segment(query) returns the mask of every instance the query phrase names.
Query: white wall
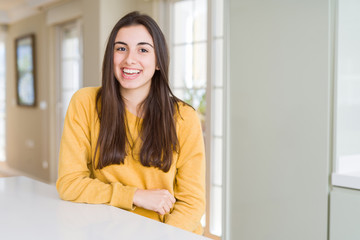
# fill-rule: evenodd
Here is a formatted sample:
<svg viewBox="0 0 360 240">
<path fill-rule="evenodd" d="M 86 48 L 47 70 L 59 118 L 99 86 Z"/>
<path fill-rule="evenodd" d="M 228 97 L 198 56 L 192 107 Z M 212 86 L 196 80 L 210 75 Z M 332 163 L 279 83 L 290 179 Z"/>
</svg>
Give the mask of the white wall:
<svg viewBox="0 0 360 240">
<path fill-rule="evenodd" d="M 226 239 L 247 240 L 327 240 L 327 230 L 329 141 L 330 97 L 329 62 L 329 0 L 304 0 L 300 1 L 278 0 L 257 1 L 251 0 L 228 0 L 229 22 L 229 87 L 230 101 L 229 114 L 230 120 L 229 185 L 229 231 Z"/>
</svg>

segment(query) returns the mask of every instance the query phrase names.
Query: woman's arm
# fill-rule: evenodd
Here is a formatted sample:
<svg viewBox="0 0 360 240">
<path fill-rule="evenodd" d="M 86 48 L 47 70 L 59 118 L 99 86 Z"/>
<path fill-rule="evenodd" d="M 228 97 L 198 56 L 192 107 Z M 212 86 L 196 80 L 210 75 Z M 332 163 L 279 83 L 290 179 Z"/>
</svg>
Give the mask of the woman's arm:
<svg viewBox="0 0 360 240">
<path fill-rule="evenodd" d="M 178 135 L 180 147 L 179 157 L 177 161 L 177 173 L 175 178 L 174 193 L 176 200 L 173 211 L 169 215 L 165 215 L 165 222 L 171 225 L 193 232 L 197 230 L 200 226 L 200 222 L 205 210 L 205 152 L 202 131 L 200 122 L 196 112 L 192 109 L 188 107 L 183 107 L 184 110 L 181 115 L 183 119 L 179 119 L 180 128 Z"/>
<path fill-rule="evenodd" d="M 95 178 L 90 177 L 91 172 L 88 166 L 90 166 L 92 161 L 92 145 L 95 141 L 91 141 L 91 119 L 94 119 L 95 109 L 95 89 L 85 88 L 75 93 L 69 105 L 64 124 L 64 128 L 60 148 L 57 188 L 61 199 L 77 202 L 100 204 L 108 204 L 125 209 L 133 209 L 133 198 L 136 188 L 129 186 L 125 186 L 120 183 L 105 183 Z"/>
</svg>

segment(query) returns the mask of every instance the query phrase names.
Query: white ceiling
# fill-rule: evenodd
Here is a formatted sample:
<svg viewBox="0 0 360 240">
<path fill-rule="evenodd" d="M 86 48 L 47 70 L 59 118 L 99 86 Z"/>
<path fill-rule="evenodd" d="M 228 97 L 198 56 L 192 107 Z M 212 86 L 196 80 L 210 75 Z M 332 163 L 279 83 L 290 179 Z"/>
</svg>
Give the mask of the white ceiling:
<svg viewBox="0 0 360 240">
<path fill-rule="evenodd" d="M 51 3 L 59 1 L 60 0 L 0 0 L 0 24 L 8 24 L 22 19 L 30 16 L 39 12 L 39 8 L 40 8 Z"/>
</svg>

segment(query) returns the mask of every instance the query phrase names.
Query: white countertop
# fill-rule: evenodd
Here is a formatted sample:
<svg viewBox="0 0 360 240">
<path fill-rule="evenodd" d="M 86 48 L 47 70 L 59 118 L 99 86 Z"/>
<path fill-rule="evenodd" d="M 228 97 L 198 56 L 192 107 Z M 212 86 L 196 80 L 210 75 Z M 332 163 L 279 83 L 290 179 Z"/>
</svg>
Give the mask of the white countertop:
<svg viewBox="0 0 360 240">
<path fill-rule="evenodd" d="M 72 239 L 76 240 L 123 239 L 139 239 L 143 240 L 160 239 L 198 240 L 207 238 L 141 216 L 121 209 L 106 205 L 84 204 L 68 202 L 59 199 L 55 186 L 46 184 L 26 177 L 11 177 L 7 178 L 0 178 L 0 239 L 8 240 L 17 239 L 48 239 L 46 240 L 62 239 L 67 240 Z"/>
</svg>

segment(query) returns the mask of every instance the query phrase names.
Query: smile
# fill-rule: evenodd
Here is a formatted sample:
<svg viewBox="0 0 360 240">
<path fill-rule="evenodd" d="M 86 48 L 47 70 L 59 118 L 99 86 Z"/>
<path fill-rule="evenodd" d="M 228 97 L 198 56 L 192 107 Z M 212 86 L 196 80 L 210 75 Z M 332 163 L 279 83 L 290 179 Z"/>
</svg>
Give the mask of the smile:
<svg viewBox="0 0 360 240">
<path fill-rule="evenodd" d="M 132 75 L 141 73 L 140 72 L 140 70 L 134 69 L 123 68 L 123 73 L 127 75 Z"/>
<path fill-rule="evenodd" d="M 123 68 L 122 71 L 122 75 L 123 79 L 128 80 L 133 80 L 140 76 L 141 70 L 135 69 Z"/>
</svg>

